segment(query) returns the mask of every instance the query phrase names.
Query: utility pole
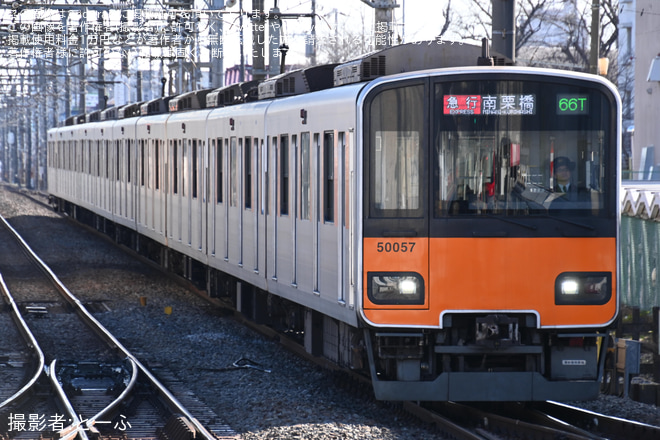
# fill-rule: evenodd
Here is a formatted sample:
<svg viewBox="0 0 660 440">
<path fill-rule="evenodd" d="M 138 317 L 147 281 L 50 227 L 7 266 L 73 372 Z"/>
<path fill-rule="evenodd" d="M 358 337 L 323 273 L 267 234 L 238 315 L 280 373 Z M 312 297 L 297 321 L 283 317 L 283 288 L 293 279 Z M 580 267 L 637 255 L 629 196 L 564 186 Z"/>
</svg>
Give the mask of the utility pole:
<svg viewBox="0 0 660 440">
<path fill-rule="evenodd" d="M 590 63 L 589 62 L 590 73 L 597 74 L 598 72 L 599 47 L 600 41 L 600 0 L 593 0 L 592 5 L 591 35 Z"/>
<path fill-rule="evenodd" d="M 312 9 L 311 22 L 312 26 L 311 31 L 311 37 L 312 41 L 311 44 L 311 55 L 310 57 L 311 65 L 314 66 L 316 65 L 316 46 L 317 48 L 316 41 L 316 0 L 312 0 L 311 5 Z"/>
<path fill-rule="evenodd" d="M 265 79 L 267 73 L 272 74 L 270 75 L 279 73 L 281 69 L 279 60 L 281 47 L 282 43 L 280 33 L 283 19 L 298 19 L 302 17 L 308 17 L 312 18 L 312 32 L 314 33 L 315 18 L 315 13 L 280 13 L 276 0 L 274 0 L 274 7 L 270 9 L 268 14 L 270 45 L 269 70 L 266 72 L 265 63 L 265 56 L 266 52 L 265 39 L 265 27 L 264 0 L 252 0 L 252 9 L 251 14 L 253 38 L 252 50 L 253 68 L 253 79 Z M 315 9 L 315 3 L 313 0 L 312 5 L 313 12 Z M 315 64 L 315 52 L 311 62 Z"/>
<path fill-rule="evenodd" d="M 497 52 L 505 56 L 515 63 L 515 42 L 516 38 L 515 17 L 515 0 L 492 0 L 492 49 Z"/>
<path fill-rule="evenodd" d="M 265 61 L 265 39 L 264 0 L 252 0 L 252 11 L 251 15 L 252 21 L 252 34 L 253 42 L 252 46 L 253 72 L 253 79 L 262 80 L 266 78 Z"/>
<path fill-rule="evenodd" d="M 396 4 L 396 0 L 362 0 L 362 2 L 375 9 L 374 42 L 375 49 L 378 50 L 393 46 L 392 45 L 393 39 L 393 10 L 400 6 Z"/>
<path fill-rule="evenodd" d="M 224 49 L 223 20 L 216 15 L 209 20 L 209 25 L 212 30 L 216 31 L 219 36 L 219 56 L 213 52 L 213 46 L 209 47 L 210 52 L 211 76 L 210 81 L 211 87 L 216 88 L 224 86 L 224 63 L 223 65 Z M 232 5 L 223 0 L 213 0 L 212 5 L 213 9 L 220 10 Z"/>
<path fill-rule="evenodd" d="M 283 72 L 284 66 L 280 66 L 280 63 L 275 62 L 280 58 L 280 47 L 283 43 L 281 36 L 282 20 L 280 16 L 280 9 L 279 11 L 277 0 L 274 0 L 274 7 L 269 12 L 269 61 L 268 72 L 271 77 L 278 75 L 282 69 Z"/>
</svg>

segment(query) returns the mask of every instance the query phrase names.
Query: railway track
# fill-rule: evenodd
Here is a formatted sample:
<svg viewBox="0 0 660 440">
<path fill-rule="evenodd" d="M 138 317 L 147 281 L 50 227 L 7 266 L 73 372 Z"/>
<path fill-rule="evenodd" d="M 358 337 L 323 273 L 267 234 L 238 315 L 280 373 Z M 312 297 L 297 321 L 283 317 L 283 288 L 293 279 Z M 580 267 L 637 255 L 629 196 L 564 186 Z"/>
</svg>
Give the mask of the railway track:
<svg viewBox="0 0 660 440">
<path fill-rule="evenodd" d="M 442 432 L 454 438 L 463 440 L 516 439 L 554 440 L 558 439 L 569 440 L 627 440 L 631 439 L 642 440 L 651 440 L 660 438 L 660 427 L 648 425 L 634 421 L 607 416 L 564 404 L 548 401 L 535 403 L 494 403 L 482 404 L 434 403 L 427 406 L 410 403 L 403 404 L 403 408 L 426 422 L 434 424 Z"/>
<path fill-rule="evenodd" d="M 200 402 L 188 395 L 186 399 L 196 412 L 191 412 L 173 393 L 90 314 L 83 303 L 68 290 L 4 219 L 0 217 L 0 285 L 6 305 L 0 319 L 16 321 L 16 333 L 3 338 L 4 367 L 0 374 L 0 380 L 4 385 L 0 392 L 0 438 L 33 438 L 102 439 L 136 439 L 197 438 L 204 439 L 235 438 L 236 434 Z M 209 428 L 198 417 L 200 413 L 203 420 L 213 425 Z M 187 395 L 186 390 L 178 390 L 180 395 Z"/>
<path fill-rule="evenodd" d="M 424 408 L 406 401 L 401 406 L 404 411 L 412 413 L 418 418 L 438 426 L 437 430 L 452 438 L 462 439 L 553 438 L 579 439 L 624 438 L 660 438 L 657 427 L 645 425 L 635 422 L 609 418 L 588 412 L 583 416 L 579 416 L 581 410 L 563 405 L 561 414 L 551 411 L 552 405 L 509 405 L 493 407 L 480 407 L 452 404 Z M 327 368 L 327 363 L 321 358 L 310 356 L 297 344 L 268 327 L 255 324 L 249 321 L 243 321 L 270 338 L 279 340 L 302 356 L 310 359 Z M 151 365 L 152 372 L 169 385 L 177 382 L 166 369 Z M 193 399 L 192 403 L 184 402 L 191 409 L 196 404 Z M 370 390 L 368 381 L 363 388 Z"/>
</svg>

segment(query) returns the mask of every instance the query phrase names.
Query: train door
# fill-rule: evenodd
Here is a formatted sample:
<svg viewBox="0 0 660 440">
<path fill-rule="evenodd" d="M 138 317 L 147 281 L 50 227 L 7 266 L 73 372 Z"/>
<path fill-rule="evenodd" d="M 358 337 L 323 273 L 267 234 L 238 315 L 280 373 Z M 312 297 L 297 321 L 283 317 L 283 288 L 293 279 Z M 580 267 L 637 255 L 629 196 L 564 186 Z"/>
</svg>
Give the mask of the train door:
<svg viewBox="0 0 660 440">
<path fill-rule="evenodd" d="M 267 235 L 269 243 L 267 246 L 267 264 L 268 276 L 270 279 L 277 280 L 277 260 L 276 256 L 277 244 L 277 186 L 277 149 L 278 139 L 275 135 L 268 138 L 266 149 L 266 156 L 269 163 L 267 174 L 270 186 L 266 188 L 269 195 L 269 199 L 266 203 L 267 231 Z"/>
<path fill-rule="evenodd" d="M 312 265 L 315 261 L 312 246 L 313 227 L 312 218 L 312 205 L 313 201 L 312 192 L 312 180 L 315 175 L 312 168 L 312 140 L 309 132 L 302 132 L 300 136 L 300 141 L 297 156 L 295 194 L 297 210 L 294 238 L 295 259 L 294 276 L 300 290 L 309 292 L 313 290 L 312 285 L 313 274 Z"/>
<path fill-rule="evenodd" d="M 319 244 L 320 230 L 321 202 L 321 193 L 320 189 L 321 185 L 321 147 L 320 134 L 314 133 L 313 161 L 314 175 L 312 193 L 313 191 L 312 218 L 313 232 L 312 241 L 313 265 L 312 276 L 313 292 L 320 295 L 320 248 Z"/>
<path fill-rule="evenodd" d="M 190 194 L 189 198 L 190 202 L 188 232 L 189 230 L 189 243 L 194 251 L 204 251 L 203 246 L 204 241 L 203 234 L 203 207 L 205 203 L 205 191 L 204 178 L 205 174 L 204 147 L 204 142 L 199 139 L 192 139 L 190 142 L 191 147 L 190 156 Z"/>
<path fill-rule="evenodd" d="M 290 208 L 291 210 L 290 217 L 292 233 L 291 246 L 291 256 L 292 260 L 291 269 L 291 284 L 297 287 L 297 229 L 298 205 L 297 194 L 298 182 L 297 177 L 298 175 L 296 171 L 298 167 L 298 135 L 291 135 L 291 165 L 290 169 L 291 189 L 290 193 L 291 195 Z"/>
<path fill-rule="evenodd" d="M 238 220 L 238 225 L 239 229 L 238 234 L 238 253 L 237 258 L 239 267 L 243 265 L 244 248 L 244 200 L 245 196 L 242 175 L 244 170 L 243 163 L 243 153 L 244 147 L 243 142 L 243 138 L 238 138 L 238 146 L 235 152 L 234 164 L 236 169 L 235 169 L 236 201 Z"/>
<path fill-rule="evenodd" d="M 258 200 L 258 173 L 255 171 L 259 169 L 259 155 L 257 155 L 259 139 L 245 136 L 243 146 L 243 152 L 242 156 L 243 164 L 243 174 L 242 178 L 243 184 L 242 217 L 242 244 L 241 251 L 243 263 L 246 269 L 258 272 L 258 222 L 257 208 Z"/>
<path fill-rule="evenodd" d="M 228 171 L 229 175 L 228 184 L 228 203 L 226 203 L 227 222 L 226 239 L 227 251 L 226 260 L 238 265 L 242 265 L 242 221 L 243 211 L 241 207 L 242 200 L 241 181 L 241 152 L 243 144 L 243 139 L 233 136 L 229 139 L 228 158 Z M 234 225 L 238 227 L 230 229 L 229 225 Z"/>
<path fill-rule="evenodd" d="M 291 201 L 291 179 L 290 175 L 292 156 L 291 152 L 294 139 L 287 134 L 279 135 L 279 148 L 276 148 L 276 177 L 275 181 L 277 205 L 275 215 L 275 243 L 276 263 L 275 261 L 276 276 L 280 282 L 289 285 L 293 283 L 293 275 L 292 222 L 292 218 L 295 214 Z"/>
</svg>

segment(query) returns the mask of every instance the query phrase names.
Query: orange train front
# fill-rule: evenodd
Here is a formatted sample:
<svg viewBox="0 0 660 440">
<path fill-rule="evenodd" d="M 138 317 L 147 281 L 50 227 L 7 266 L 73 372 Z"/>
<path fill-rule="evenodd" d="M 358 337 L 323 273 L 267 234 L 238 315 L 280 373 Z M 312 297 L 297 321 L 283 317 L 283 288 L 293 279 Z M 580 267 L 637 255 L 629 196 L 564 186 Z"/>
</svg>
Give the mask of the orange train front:
<svg viewBox="0 0 660 440">
<path fill-rule="evenodd" d="M 388 400 L 505 400 L 588 399 L 597 396 L 604 363 L 602 339 L 618 315 L 617 275 L 619 98 L 612 86 L 601 78 L 573 73 L 512 68 L 476 69 L 429 71 L 371 82 L 360 99 L 362 152 L 361 241 L 361 312 L 376 397 Z"/>
</svg>

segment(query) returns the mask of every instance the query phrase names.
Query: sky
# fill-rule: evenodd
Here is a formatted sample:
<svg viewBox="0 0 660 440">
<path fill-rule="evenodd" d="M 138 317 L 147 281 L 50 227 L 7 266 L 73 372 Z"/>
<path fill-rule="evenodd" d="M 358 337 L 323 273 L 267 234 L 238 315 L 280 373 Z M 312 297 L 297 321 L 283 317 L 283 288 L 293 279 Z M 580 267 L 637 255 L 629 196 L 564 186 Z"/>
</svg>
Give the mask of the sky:
<svg viewBox="0 0 660 440">
<path fill-rule="evenodd" d="M 331 37 L 349 38 L 363 28 L 365 35 L 373 35 L 375 10 L 360 0 L 316 0 L 316 11 L 319 17 L 316 21 L 317 41 L 319 45 L 329 42 Z M 443 23 L 442 12 L 448 0 L 396 0 L 399 7 L 394 10 L 393 26 L 395 38 L 401 38 L 404 42 L 408 42 L 433 39 L 439 32 Z M 286 62 L 304 62 L 305 52 L 305 42 L 310 39 L 311 20 L 306 18 L 284 20 L 282 27 L 287 43 L 290 48 Z M 312 0 L 278 0 L 278 7 L 282 13 L 310 13 Z M 240 60 L 238 53 L 238 39 L 231 39 L 231 30 L 239 29 L 237 25 L 232 27 L 230 23 L 229 29 L 225 24 L 225 32 L 229 41 L 236 42 L 225 46 L 226 66 L 233 65 L 235 60 Z M 250 11 L 251 0 L 244 0 L 242 9 Z M 274 6 L 275 0 L 265 0 L 265 8 L 270 9 Z M 459 11 L 462 7 L 459 1 L 453 1 L 452 8 Z M 238 3 L 228 11 L 238 11 Z"/>
<path fill-rule="evenodd" d="M 150 69 L 160 72 L 173 56 L 165 54 L 164 50 L 176 50 L 178 45 L 170 43 L 161 50 L 162 39 L 182 34 L 163 29 L 173 22 L 162 6 L 173 0 L 143 0 L 145 17 L 153 11 L 155 18 L 146 18 L 140 23 L 136 9 L 129 8 L 129 26 L 140 31 L 130 31 L 123 34 L 131 43 L 102 45 L 102 36 L 118 37 L 121 33 L 108 30 L 120 26 L 121 13 L 114 7 L 134 3 L 117 0 L 85 0 L 87 4 L 114 6 L 109 12 L 104 12 L 101 31 L 90 30 L 85 36 L 75 29 L 83 23 L 80 10 L 68 10 L 68 36 L 64 43 L 62 31 L 38 29 L 34 26 L 66 22 L 58 11 L 57 4 L 80 5 L 82 0 L 38 0 L 32 5 L 49 4 L 43 9 L 26 8 L 15 16 L 10 9 L 0 9 L 0 25 L 11 30 L 2 57 L 2 65 L 26 67 L 38 57 L 49 62 L 57 55 L 58 65 L 80 66 L 80 59 L 85 57 L 88 72 L 93 72 L 98 66 L 100 47 L 104 47 L 104 70 L 121 71 L 121 53 L 130 51 L 129 66 L 130 71 Z M 358 49 L 348 59 L 374 50 L 375 10 L 361 0 L 316 0 L 317 63 L 324 63 L 323 46 L 330 48 L 332 39 L 349 40 L 351 45 L 359 35 L 369 36 L 371 44 Z M 444 21 L 442 13 L 449 0 L 398 0 L 391 25 L 395 41 L 409 42 L 434 39 L 439 32 Z M 207 63 L 211 60 L 212 49 L 216 47 L 216 58 L 222 58 L 225 69 L 240 64 L 239 13 L 239 0 L 226 9 L 222 16 L 222 32 L 217 32 L 214 46 L 209 30 L 214 25 L 204 16 L 199 22 L 199 48 L 193 58 L 194 62 Z M 309 41 L 312 22 L 309 17 L 283 19 L 282 29 L 284 41 L 289 47 L 286 65 L 307 65 L 309 61 L 306 45 Z M 312 13 L 312 0 L 264 0 L 265 10 L 270 11 L 276 4 L 283 14 Z M 252 63 L 252 36 L 249 17 L 243 16 L 244 42 L 243 49 L 246 66 Z M 195 10 L 208 11 L 208 4 L 218 4 L 223 0 L 194 0 Z M 97 11 L 90 10 L 86 26 L 98 24 Z M 452 5 L 455 14 L 465 7 L 465 0 L 453 0 Z M 243 11 L 251 12 L 252 0 L 243 0 Z M 72 55 L 53 54 L 61 49 Z M 222 47 L 217 42 L 218 35 L 222 35 Z M 156 43 L 145 43 L 147 37 Z M 83 38 L 87 38 L 87 46 L 83 45 Z"/>
<path fill-rule="evenodd" d="M 317 46 L 326 45 L 331 38 L 348 39 L 363 34 L 373 38 L 374 32 L 375 10 L 360 0 L 316 0 L 316 26 Z M 443 23 L 442 10 L 450 0 L 395 0 L 399 7 L 395 9 L 392 25 L 395 41 L 409 42 L 432 39 L 437 35 Z M 304 64 L 306 50 L 305 43 L 309 41 L 312 22 L 307 16 L 295 19 L 291 18 L 283 20 L 282 28 L 285 41 L 290 47 L 287 61 Z M 222 34 L 224 46 L 225 67 L 240 63 L 239 24 L 239 7 L 241 0 L 234 0 L 235 4 L 224 9 Z M 10 9 L 0 9 L 0 23 L 4 26 L 15 26 L 36 21 L 34 17 L 38 15 L 47 21 L 58 23 L 57 4 L 81 5 L 82 0 L 67 1 L 63 0 L 53 0 L 42 12 L 27 8 L 14 18 Z M 311 13 L 313 0 L 264 0 L 264 5 L 267 12 L 277 4 L 282 13 Z M 244 47 L 246 63 L 250 63 L 250 49 L 252 37 L 250 29 L 250 20 L 244 16 L 243 25 L 245 42 Z M 19 48 L 27 36 L 33 38 L 29 26 L 26 32 L 19 31 L 17 26 L 14 31 L 14 41 L 8 45 Z M 163 11 L 162 5 L 167 5 L 169 0 L 142 0 L 146 10 Z M 200 44 L 200 48 L 209 47 L 209 21 L 204 19 L 199 24 L 204 40 Z M 104 25 L 112 24 L 117 25 L 120 21 L 120 13 L 116 9 L 104 14 Z M 209 10 L 209 4 L 221 5 L 222 0 L 194 0 L 195 10 Z M 122 3 L 118 0 L 90 0 L 89 5 L 110 5 L 131 4 L 128 2 Z M 79 12 L 71 9 L 69 17 L 69 26 L 80 24 Z M 243 11 L 251 12 L 252 0 L 242 0 Z M 458 10 L 465 7 L 460 0 L 453 0 L 451 9 Z M 96 12 L 89 12 L 89 23 L 97 23 Z M 201 53 L 202 61 L 208 61 L 209 54 L 202 48 Z M 145 22 L 150 26 L 156 25 L 157 20 Z M 51 47 L 64 45 L 57 42 L 53 45 L 51 40 Z M 38 7 L 42 2 L 38 1 L 32 4 Z M 163 27 L 165 20 L 159 20 Z M 224 0 L 228 4 L 231 0 Z"/>
</svg>

